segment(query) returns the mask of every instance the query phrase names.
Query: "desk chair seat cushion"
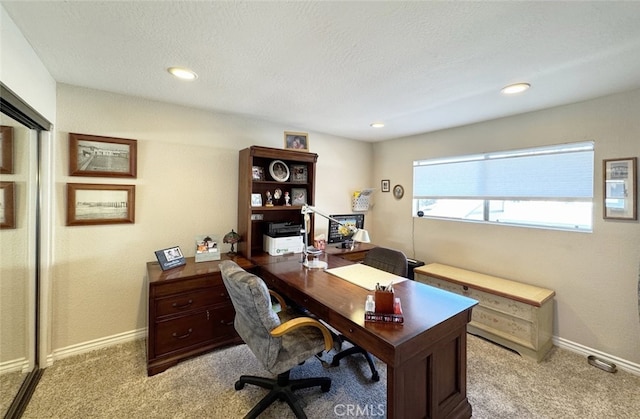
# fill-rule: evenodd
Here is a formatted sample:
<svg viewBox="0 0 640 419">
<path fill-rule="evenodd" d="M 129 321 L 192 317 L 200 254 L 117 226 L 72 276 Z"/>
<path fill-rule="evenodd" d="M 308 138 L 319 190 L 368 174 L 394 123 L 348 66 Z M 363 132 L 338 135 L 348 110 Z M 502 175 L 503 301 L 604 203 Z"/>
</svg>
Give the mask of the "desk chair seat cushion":
<svg viewBox="0 0 640 419">
<path fill-rule="evenodd" d="M 294 317 L 292 312 L 286 310 L 276 313 L 272 310 L 270 295 L 264 281 L 260 278 L 246 271 L 231 261 L 223 261 L 220 266 L 223 280 L 230 295 L 236 311 L 234 326 L 240 336 L 260 361 L 266 370 L 274 374 L 280 374 L 287 371 L 324 350 L 324 339 L 321 331 L 313 327 L 304 327 L 293 330 L 280 337 L 274 337 L 269 333 L 282 323 Z"/>
</svg>

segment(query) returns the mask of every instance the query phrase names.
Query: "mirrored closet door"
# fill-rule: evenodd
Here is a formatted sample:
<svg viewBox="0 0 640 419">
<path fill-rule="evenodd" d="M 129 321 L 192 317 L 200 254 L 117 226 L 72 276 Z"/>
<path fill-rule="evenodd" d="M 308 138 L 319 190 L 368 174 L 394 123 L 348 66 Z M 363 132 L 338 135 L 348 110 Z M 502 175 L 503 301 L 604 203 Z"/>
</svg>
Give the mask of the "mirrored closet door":
<svg viewBox="0 0 640 419">
<path fill-rule="evenodd" d="M 0 104 L 0 123 L 1 127 L 0 148 L 0 341 L 0 416 L 6 418 L 19 417 L 36 385 L 41 372 L 38 360 L 38 320 L 40 250 L 40 134 L 43 129 L 49 129 L 49 123 L 36 113 L 4 86 L 0 85 L 1 89 Z"/>
</svg>

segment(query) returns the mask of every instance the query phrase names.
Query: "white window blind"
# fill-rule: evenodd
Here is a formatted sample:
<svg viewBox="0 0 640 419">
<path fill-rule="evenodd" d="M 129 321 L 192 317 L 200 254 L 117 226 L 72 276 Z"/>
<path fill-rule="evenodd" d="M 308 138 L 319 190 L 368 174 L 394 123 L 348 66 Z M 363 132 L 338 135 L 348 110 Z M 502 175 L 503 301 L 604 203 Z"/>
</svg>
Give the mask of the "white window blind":
<svg viewBox="0 0 640 419">
<path fill-rule="evenodd" d="M 415 199 L 436 198 L 460 198 L 516 200 L 521 199 L 550 200 L 581 200 L 593 198 L 593 172 L 594 164 L 593 141 L 504 152 L 499 152 L 445 159 L 423 160 L 414 162 L 414 180 L 413 191 Z"/>
</svg>

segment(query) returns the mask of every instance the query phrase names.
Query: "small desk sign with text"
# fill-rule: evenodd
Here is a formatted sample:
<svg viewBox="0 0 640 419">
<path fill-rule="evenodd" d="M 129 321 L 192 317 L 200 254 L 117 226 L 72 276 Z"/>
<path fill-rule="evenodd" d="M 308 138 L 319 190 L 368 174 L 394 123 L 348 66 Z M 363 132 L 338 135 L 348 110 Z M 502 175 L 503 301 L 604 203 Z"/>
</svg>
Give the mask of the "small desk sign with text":
<svg viewBox="0 0 640 419">
<path fill-rule="evenodd" d="M 180 266 L 187 264 L 183 254 L 178 246 L 174 246 L 169 248 L 155 251 L 156 257 L 163 271 Z"/>
</svg>

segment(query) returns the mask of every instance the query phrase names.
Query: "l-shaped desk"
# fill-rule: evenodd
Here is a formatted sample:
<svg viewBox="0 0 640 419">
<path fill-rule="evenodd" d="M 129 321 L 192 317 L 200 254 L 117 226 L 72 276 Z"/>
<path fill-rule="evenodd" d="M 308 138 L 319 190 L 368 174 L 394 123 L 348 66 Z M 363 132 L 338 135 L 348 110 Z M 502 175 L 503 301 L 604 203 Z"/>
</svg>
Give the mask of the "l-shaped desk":
<svg viewBox="0 0 640 419">
<path fill-rule="evenodd" d="M 394 285 L 395 296 L 401 298 L 404 320 L 404 324 L 373 323 L 364 321 L 364 302 L 369 291 L 321 270 L 310 270 L 302 266 L 299 255 L 273 257 L 266 254 L 252 257 L 267 285 L 308 310 L 332 326 L 350 340 L 378 358 L 387 365 L 387 418 L 411 419 L 416 418 L 471 418 L 472 409 L 466 397 L 467 346 L 466 327 L 471 318 L 471 309 L 477 304 L 475 300 L 410 280 Z M 352 262 L 336 256 L 324 254 L 319 257 L 328 263 L 330 268 L 348 265 Z"/>
</svg>

